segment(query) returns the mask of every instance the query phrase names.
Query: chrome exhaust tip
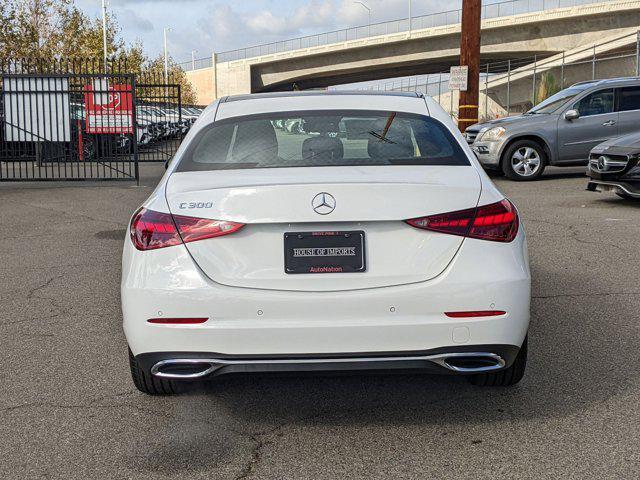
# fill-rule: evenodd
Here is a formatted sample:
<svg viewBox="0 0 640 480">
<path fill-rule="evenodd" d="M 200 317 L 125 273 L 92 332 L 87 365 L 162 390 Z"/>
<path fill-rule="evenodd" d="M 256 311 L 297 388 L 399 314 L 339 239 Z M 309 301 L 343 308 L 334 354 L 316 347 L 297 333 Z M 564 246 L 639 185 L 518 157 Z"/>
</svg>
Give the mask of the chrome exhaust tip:
<svg viewBox="0 0 640 480">
<path fill-rule="evenodd" d="M 481 373 L 499 370 L 505 367 L 506 363 L 504 359 L 499 355 L 493 353 L 481 352 L 458 352 L 454 353 L 437 355 L 432 357 L 430 360 L 452 371 L 460 373 Z"/>
<path fill-rule="evenodd" d="M 204 377 L 212 373 L 223 366 L 223 365 L 211 360 L 201 359 L 173 359 L 157 362 L 151 369 L 151 374 L 159 378 L 174 379 L 196 379 Z"/>
</svg>

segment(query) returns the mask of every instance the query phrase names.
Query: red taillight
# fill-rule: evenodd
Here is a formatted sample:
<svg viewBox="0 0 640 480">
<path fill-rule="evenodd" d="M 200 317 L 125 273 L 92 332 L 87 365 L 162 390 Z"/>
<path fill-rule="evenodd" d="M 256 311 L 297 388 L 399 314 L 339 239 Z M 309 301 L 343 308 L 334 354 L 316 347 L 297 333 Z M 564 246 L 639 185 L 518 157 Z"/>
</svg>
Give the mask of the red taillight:
<svg viewBox="0 0 640 480">
<path fill-rule="evenodd" d="M 449 312 L 445 312 L 445 316 L 452 318 L 467 318 L 484 317 L 505 315 L 506 313 L 505 311 L 495 310 L 490 310 L 486 311 L 465 311 Z"/>
<path fill-rule="evenodd" d="M 407 220 L 407 223 L 417 228 L 445 233 L 465 236 L 469 230 L 469 227 L 474 217 L 476 209 L 468 209 L 466 210 L 434 215 Z"/>
<path fill-rule="evenodd" d="M 149 210 L 142 208 L 134 216 L 131 223 L 130 232 L 133 243 L 138 250 L 151 250 L 195 241 L 230 234 L 242 228 L 244 224 L 232 222 L 206 219 L 176 215 Z"/>
<path fill-rule="evenodd" d="M 231 234 L 242 228 L 244 224 L 235 222 L 206 219 L 191 217 L 174 215 L 173 218 L 178 228 L 180 235 L 185 243 Z"/>
<path fill-rule="evenodd" d="M 133 243 L 138 250 L 149 250 L 181 244 L 181 240 L 175 224 L 171 215 L 142 208 L 134 216 L 131 223 L 130 232 Z"/>
<path fill-rule="evenodd" d="M 511 242 L 516 236 L 519 225 L 518 215 L 515 206 L 506 199 L 500 202 L 484 206 L 478 208 L 469 236 L 474 238 L 504 242 Z"/>
<path fill-rule="evenodd" d="M 506 199 L 500 202 L 471 209 L 411 219 L 405 222 L 415 227 L 422 229 L 486 240 L 504 242 L 511 242 L 517 234 L 519 223 L 516 208 Z"/>
<path fill-rule="evenodd" d="M 155 318 L 146 320 L 148 323 L 159 324 L 178 324 L 182 325 L 193 324 L 200 324 L 204 323 L 209 319 L 206 317 L 201 317 L 203 318 L 197 317 L 199 318 Z"/>
</svg>

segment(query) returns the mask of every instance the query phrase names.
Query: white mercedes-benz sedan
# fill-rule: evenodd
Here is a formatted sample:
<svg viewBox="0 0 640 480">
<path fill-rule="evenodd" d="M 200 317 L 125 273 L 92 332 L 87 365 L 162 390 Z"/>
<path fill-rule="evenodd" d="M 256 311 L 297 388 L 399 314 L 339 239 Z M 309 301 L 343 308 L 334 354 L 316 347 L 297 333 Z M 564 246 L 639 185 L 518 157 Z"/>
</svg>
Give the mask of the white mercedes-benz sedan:
<svg viewBox="0 0 640 480">
<path fill-rule="evenodd" d="M 478 385 L 513 385 L 523 377 L 526 363 L 530 300 L 530 274 L 525 236 L 515 207 L 491 182 L 447 114 L 433 99 L 418 94 L 343 92 L 297 92 L 226 97 L 210 105 L 192 127 L 154 192 L 133 215 L 123 253 L 121 298 L 133 380 L 139 390 L 153 395 L 178 392 L 181 382 L 235 372 L 371 370 L 418 370 L 467 376 Z"/>
</svg>

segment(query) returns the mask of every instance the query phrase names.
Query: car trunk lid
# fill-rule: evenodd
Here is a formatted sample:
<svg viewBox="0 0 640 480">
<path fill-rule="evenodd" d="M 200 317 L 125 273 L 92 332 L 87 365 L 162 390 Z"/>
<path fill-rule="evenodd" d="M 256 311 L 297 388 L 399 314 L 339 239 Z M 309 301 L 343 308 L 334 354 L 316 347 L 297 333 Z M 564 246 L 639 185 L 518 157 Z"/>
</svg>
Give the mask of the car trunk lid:
<svg viewBox="0 0 640 480">
<path fill-rule="evenodd" d="M 382 287 L 430 280 L 440 274 L 452 260 L 463 241 L 463 237 L 415 229 L 403 222 L 407 219 L 477 207 L 481 186 L 478 172 L 471 166 L 378 166 L 352 167 L 322 167 L 257 169 L 173 173 L 168 181 L 166 193 L 170 210 L 173 214 L 245 223 L 246 227 L 231 235 L 188 243 L 186 247 L 197 264 L 212 281 L 230 286 L 281 290 L 328 291 Z M 293 275 L 285 273 L 284 235 L 293 232 L 326 232 L 363 231 L 366 268 L 364 272 Z M 331 212 L 316 212 L 312 199 L 325 192 L 334 199 Z"/>
</svg>

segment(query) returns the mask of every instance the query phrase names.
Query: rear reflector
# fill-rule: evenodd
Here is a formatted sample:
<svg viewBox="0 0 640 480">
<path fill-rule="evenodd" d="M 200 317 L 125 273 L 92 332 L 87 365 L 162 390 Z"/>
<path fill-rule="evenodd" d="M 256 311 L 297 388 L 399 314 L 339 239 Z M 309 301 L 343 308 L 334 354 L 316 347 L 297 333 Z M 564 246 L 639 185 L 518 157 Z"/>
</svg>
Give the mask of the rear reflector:
<svg viewBox="0 0 640 480">
<path fill-rule="evenodd" d="M 148 323 L 159 324 L 182 324 L 180 325 L 189 324 L 201 324 L 206 322 L 209 319 L 205 317 L 203 318 L 155 318 L 146 320 Z"/>
<path fill-rule="evenodd" d="M 408 224 L 417 228 L 427 230 L 479 239 L 502 242 L 510 242 L 517 236 L 519 221 L 515 206 L 505 199 L 500 202 L 475 208 L 405 220 Z"/>
<path fill-rule="evenodd" d="M 505 315 L 506 313 L 505 311 L 495 310 L 490 310 L 486 311 L 469 311 L 449 312 L 445 312 L 445 316 L 452 318 L 464 318 L 485 317 Z"/>
<path fill-rule="evenodd" d="M 138 250 L 149 250 L 187 243 L 199 240 L 221 236 L 233 233 L 242 228 L 244 224 L 227 221 L 215 220 L 169 214 L 141 208 L 134 216 L 131 223 L 130 232 L 133 243 Z"/>
</svg>

